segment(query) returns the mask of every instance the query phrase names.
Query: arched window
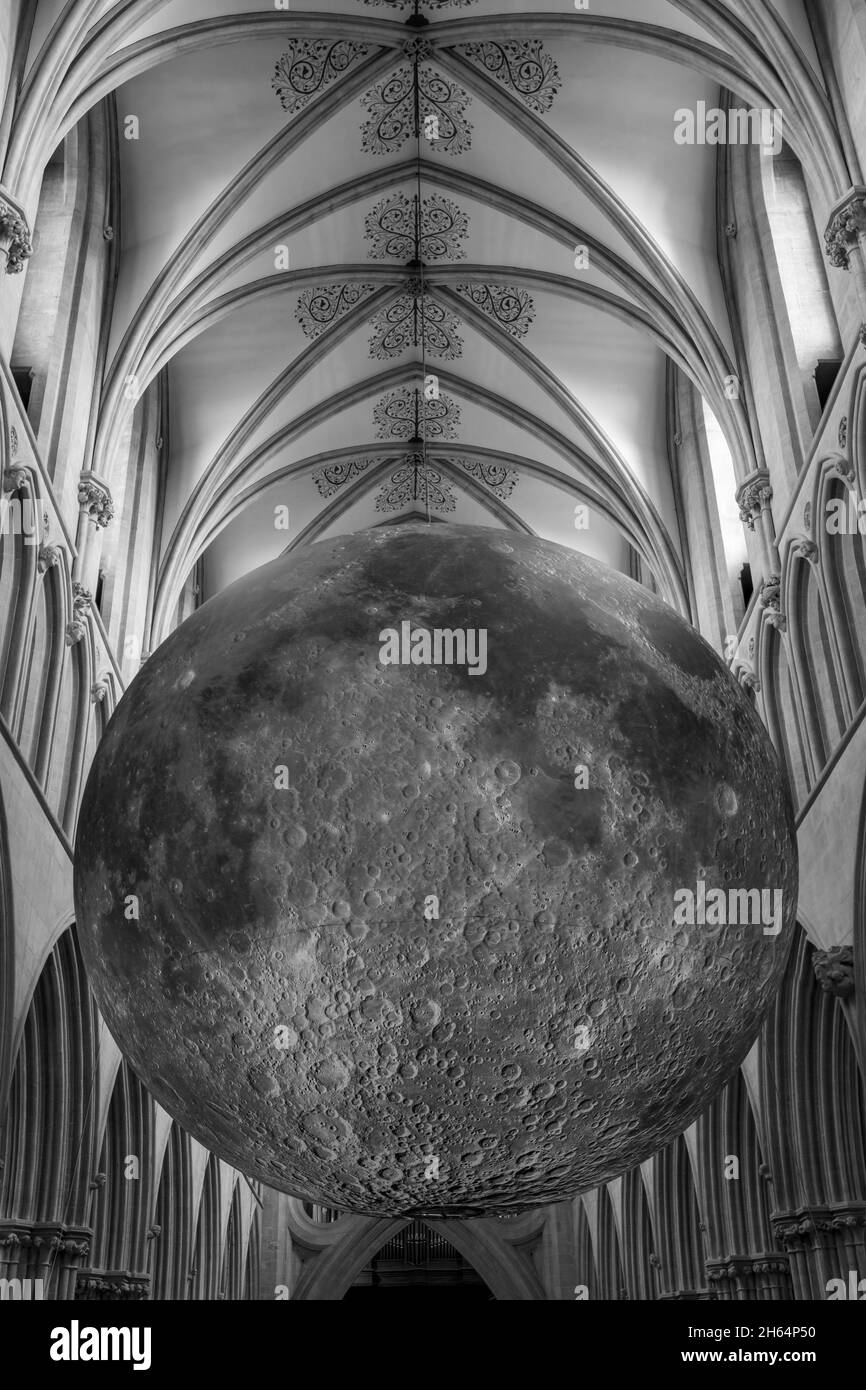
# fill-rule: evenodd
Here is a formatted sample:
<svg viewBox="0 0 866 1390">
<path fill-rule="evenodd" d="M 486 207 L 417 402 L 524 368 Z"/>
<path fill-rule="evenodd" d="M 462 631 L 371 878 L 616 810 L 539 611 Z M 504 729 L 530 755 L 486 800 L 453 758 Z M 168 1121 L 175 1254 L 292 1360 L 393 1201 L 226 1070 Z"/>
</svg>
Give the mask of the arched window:
<svg viewBox="0 0 866 1390">
<path fill-rule="evenodd" d="M 776 157 L 761 155 L 761 170 L 765 204 L 793 343 L 812 428 L 816 428 L 844 355 L 830 292 L 823 254 L 812 213 L 802 168 L 790 147 L 785 143 Z"/>
<path fill-rule="evenodd" d="M 72 238 L 77 186 L 75 174 L 75 153 L 79 140 L 74 130 L 56 149 L 44 171 L 38 207 L 33 229 L 33 253 L 26 263 L 25 280 L 11 356 L 11 369 L 24 407 L 34 431 L 38 435 L 55 349 L 55 342 L 63 312 L 61 303 L 68 249 Z"/>
</svg>

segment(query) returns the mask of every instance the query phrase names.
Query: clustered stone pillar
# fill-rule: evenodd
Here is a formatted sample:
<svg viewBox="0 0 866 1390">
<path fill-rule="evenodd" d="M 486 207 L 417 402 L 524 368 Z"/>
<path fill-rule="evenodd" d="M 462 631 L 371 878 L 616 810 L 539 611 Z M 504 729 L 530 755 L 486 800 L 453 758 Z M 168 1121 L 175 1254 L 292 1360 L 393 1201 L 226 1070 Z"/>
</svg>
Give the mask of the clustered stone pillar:
<svg viewBox="0 0 866 1390">
<path fill-rule="evenodd" d="M 866 1202 L 841 1195 L 848 1186 L 847 1175 L 839 1170 L 830 1186 L 837 1196 L 820 1204 L 804 1203 L 799 1209 L 774 1213 L 771 1219 L 777 1239 L 789 1255 L 794 1286 L 794 1297 L 800 1299 L 826 1299 L 830 1288 L 841 1281 L 845 1291 L 841 1297 L 856 1297 L 849 1287 L 852 1280 L 856 1286 L 866 1270 Z M 836 945 L 824 950 L 814 949 L 812 960 L 816 980 L 824 992 L 836 998 L 844 1011 L 853 1007 L 855 980 L 853 948 L 848 945 Z"/>
<path fill-rule="evenodd" d="M 791 1297 L 791 1287 L 788 1260 L 786 1256 L 777 1252 L 758 1255 L 730 1256 L 724 1260 L 708 1261 L 706 1266 L 709 1283 L 718 1301 L 788 1301 Z"/>
<path fill-rule="evenodd" d="M 30 1297 L 69 1301 L 74 1295 L 77 1271 L 90 1248 L 92 1233 L 89 1228 L 76 1228 L 53 1222 L 35 1223 L 7 1220 L 0 1223 L 0 1279 L 30 1281 Z"/>
<path fill-rule="evenodd" d="M 829 1290 L 840 1277 L 845 1285 L 845 1272 L 853 1272 L 856 1283 L 864 1260 L 864 1235 L 866 1231 L 866 1203 L 850 1202 L 797 1212 L 773 1215 L 772 1222 L 776 1238 L 788 1253 L 791 1261 L 795 1300 L 826 1300 Z"/>
</svg>

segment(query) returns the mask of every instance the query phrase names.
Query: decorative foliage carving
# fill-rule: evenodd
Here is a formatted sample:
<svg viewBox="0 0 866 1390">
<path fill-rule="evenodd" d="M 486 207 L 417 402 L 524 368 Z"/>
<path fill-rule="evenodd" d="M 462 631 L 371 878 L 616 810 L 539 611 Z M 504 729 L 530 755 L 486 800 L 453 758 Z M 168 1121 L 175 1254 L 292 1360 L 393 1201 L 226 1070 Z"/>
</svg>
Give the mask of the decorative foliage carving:
<svg viewBox="0 0 866 1390">
<path fill-rule="evenodd" d="M 374 409 L 374 422 L 377 428 L 377 438 L 381 440 L 395 439 L 408 440 L 422 438 L 428 440 L 455 440 L 460 420 L 460 409 L 449 395 L 442 394 L 436 399 L 427 399 L 419 387 L 406 387 L 388 394 Z"/>
<path fill-rule="evenodd" d="M 277 62 L 272 80 L 272 86 L 285 110 L 293 115 L 326 86 L 341 76 L 355 63 L 366 56 L 369 50 L 367 45 L 348 40 L 295 40 Z"/>
<path fill-rule="evenodd" d="M 78 502 L 82 510 L 86 512 L 99 528 L 106 528 L 114 516 L 114 504 L 107 486 L 92 475 L 82 475 L 78 487 Z"/>
<path fill-rule="evenodd" d="M 44 543 L 40 545 L 37 556 L 37 569 L 40 574 L 45 574 L 48 569 L 55 567 L 58 563 L 62 554 L 61 549 L 57 546 Z"/>
<path fill-rule="evenodd" d="M 477 460 L 460 459 L 458 464 L 468 475 L 483 484 L 502 500 L 506 500 L 512 495 L 519 480 L 519 476 L 516 470 L 499 463 Z"/>
<path fill-rule="evenodd" d="M 729 1256 L 717 1261 L 708 1261 L 706 1266 L 708 1277 L 711 1282 L 718 1282 L 724 1279 L 733 1280 L 755 1275 L 784 1274 L 789 1272 L 789 1264 L 786 1256 Z"/>
<path fill-rule="evenodd" d="M 850 270 L 850 253 L 857 246 L 859 238 L 866 233 L 866 188 L 858 187 L 850 189 L 844 201 L 832 217 L 825 233 L 825 243 L 826 253 L 830 262 L 833 267 Z"/>
<path fill-rule="evenodd" d="M 16 457 L 19 447 L 19 440 L 16 427 L 14 425 L 10 427 L 10 452 L 12 457 Z"/>
<path fill-rule="evenodd" d="M 409 138 L 417 139 L 429 123 L 436 129 L 435 148 L 454 155 L 462 154 L 470 148 L 472 127 L 465 114 L 472 101 L 467 92 L 434 69 L 415 63 L 401 67 L 389 78 L 373 87 L 361 100 L 369 116 L 362 127 L 362 148 L 369 153 L 386 154 L 399 150 Z"/>
<path fill-rule="evenodd" d="M 413 61 L 427 61 L 433 56 L 434 46 L 428 39 L 416 35 L 403 43 L 401 50 L 403 55 Z"/>
<path fill-rule="evenodd" d="M 133 1301 L 147 1300 L 149 1296 L 150 1281 L 148 1275 L 109 1275 L 89 1270 L 77 1274 L 75 1286 L 75 1296 L 77 1301 Z"/>
<path fill-rule="evenodd" d="M 768 473 L 761 471 L 746 481 L 737 492 L 737 500 L 739 504 L 741 521 L 752 531 L 764 507 L 769 507 L 773 495 Z"/>
<path fill-rule="evenodd" d="M 389 307 L 375 316 L 372 321 L 374 333 L 370 341 L 370 353 L 377 360 L 394 359 L 408 349 L 418 348 L 423 341 L 427 354 L 453 361 L 462 355 L 463 342 L 458 333 L 458 322 L 455 316 L 428 296 L 410 292 L 399 296 Z"/>
<path fill-rule="evenodd" d="M 419 8 L 435 12 L 451 7 L 465 7 L 476 2 L 476 0 L 420 0 Z M 402 11 L 414 7 L 415 0 L 363 0 L 366 5 L 377 6 L 386 5 L 391 8 Z"/>
<path fill-rule="evenodd" d="M 801 1250 L 819 1242 L 821 1237 L 827 1233 L 840 1231 L 850 1233 L 866 1225 L 866 1207 L 858 1203 L 851 1203 L 845 1206 L 820 1208 L 805 1212 L 790 1212 L 773 1214 L 771 1221 L 775 1236 L 781 1245 L 788 1250 Z"/>
<path fill-rule="evenodd" d="M 843 449 L 847 448 L 848 432 L 848 419 L 846 415 L 840 422 L 838 432 L 838 439 L 839 447 Z"/>
<path fill-rule="evenodd" d="M 295 315 L 305 335 L 312 340 L 316 338 L 364 298 L 373 292 L 374 285 L 347 283 L 340 285 L 317 287 L 304 292 L 299 298 Z"/>
<path fill-rule="evenodd" d="M 366 217 L 365 237 L 371 243 L 369 254 L 372 259 L 429 262 L 443 259 L 456 260 L 465 258 L 467 252 L 461 243 L 468 234 L 469 218 L 453 201 L 438 194 L 432 194 L 419 202 L 417 196 L 410 198 L 400 191 L 381 201 Z"/>
<path fill-rule="evenodd" d="M 456 287 L 458 293 L 467 298 L 514 337 L 520 339 L 525 337 L 535 318 L 536 313 L 533 299 L 528 292 L 514 287 L 478 284 L 464 284 Z"/>
<path fill-rule="evenodd" d="M 324 466 L 313 474 L 313 480 L 321 496 L 325 498 L 330 497 L 342 487 L 358 478 L 368 469 L 370 461 L 366 459 L 359 459 L 346 462 L 340 462 Z"/>
<path fill-rule="evenodd" d="M 456 500 L 452 488 L 444 480 L 441 472 L 425 462 L 423 454 L 409 455 L 392 475 L 376 499 L 376 511 L 384 513 L 398 511 L 412 504 L 420 504 L 438 512 L 453 513 L 456 509 Z"/>
<path fill-rule="evenodd" d="M 19 273 L 23 268 L 25 260 L 32 255 L 32 246 L 30 233 L 26 223 L 20 214 L 5 200 L 0 199 L 0 238 L 6 242 L 6 273 L 12 274 Z"/>
<path fill-rule="evenodd" d="M 556 63 L 551 55 L 545 51 L 540 39 L 525 41 L 509 40 L 502 42 L 491 40 L 459 46 L 459 51 L 506 87 L 528 107 L 538 114 L 546 114 L 550 109 L 563 83 Z"/>
</svg>

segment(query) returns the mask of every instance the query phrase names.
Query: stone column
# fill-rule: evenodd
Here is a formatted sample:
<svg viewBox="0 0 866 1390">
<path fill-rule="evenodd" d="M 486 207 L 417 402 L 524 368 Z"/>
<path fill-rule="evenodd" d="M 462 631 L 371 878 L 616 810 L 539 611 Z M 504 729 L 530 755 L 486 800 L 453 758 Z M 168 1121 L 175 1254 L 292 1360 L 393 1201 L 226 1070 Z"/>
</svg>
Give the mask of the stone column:
<svg viewBox="0 0 866 1390">
<path fill-rule="evenodd" d="M 758 537 L 764 580 L 780 573 L 780 565 L 771 506 L 773 493 L 768 470 L 759 470 L 750 475 L 738 489 L 736 495 L 742 522 Z"/>
<path fill-rule="evenodd" d="M 741 521 L 758 537 L 763 573 L 760 588 L 760 607 L 767 612 L 767 621 L 783 632 L 785 628 L 785 620 L 781 610 L 781 565 L 776 539 L 775 526 L 771 506 L 773 493 L 768 470 L 759 470 L 749 476 L 737 490 L 736 499 L 739 505 Z"/>
<path fill-rule="evenodd" d="M 27 1223 L 9 1219 L 0 1224 L 0 1277 L 30 1280 L 31 1297 L 65 1301 L 73 1296 L 77 1269 L 89 1252 L 92 1235 L 90 1228 L 66 1226 L 60 1223 Z"/>
<path fill-rule="evenodd" d="M 86 584 L 89 565 L 89 556 L 96 531 L 107 526 L 114 516 L 114 508 L 109 487 L 97 475 L 85 470 L 81 475 L 78 488 L 78 500 L 80 509 L 76 543 L 77 553 L 73 568 L 73 578 L 82 584 Z"/>
<path fill-rule="evenodd" d="M 841 1280 L 846 1287 L 852 1278 L 857 1282 L 866 1276 L 866 1204 L 854 1201 L 816 1208 L 802 1208 L 795 1212 L 777 1213 L 771 1219 L 777 1239 L 790 1255 L 795 1299 L 810 1300 L 827 1300 L 833 1280 Z"/>
<path fill-rule="evenodd" d="M 730 1256 L 726 1258 L 707 1262 L 707 1271 L 710 1287 L 716 1289 L 716 1296 L 719 1301 L 770 1301 L 789 1300 L 791 1296 L 791 1283 L 787 1256 L 779 1252 L 752 1255 Z"/>
<path fill-rule="evenodd" d="M 14 585 L 11 597 L 11 618 L 12 626 L 7 653 L 5 672 L 0 672 L 0 703 L 10 729 L 17 733 L 21 706 L 24 696 L 24 674 L 35 594 L 36 565 L 33 547 L 24 536 L 23 562 L 14 559 Z M 17 498 L 22 512 L 29 508 L 35 517 L 38 513 L 34 479 L 30 469 L 17 463 L 12 463 L 2 473 L 2 492 L 11 494 L 10 502 Z M 5 511 L 9 504 L 5 495 L 0 501 Z M 16 547 L 10 546 L 11 553 L 15 555 Z"/>
</svg>

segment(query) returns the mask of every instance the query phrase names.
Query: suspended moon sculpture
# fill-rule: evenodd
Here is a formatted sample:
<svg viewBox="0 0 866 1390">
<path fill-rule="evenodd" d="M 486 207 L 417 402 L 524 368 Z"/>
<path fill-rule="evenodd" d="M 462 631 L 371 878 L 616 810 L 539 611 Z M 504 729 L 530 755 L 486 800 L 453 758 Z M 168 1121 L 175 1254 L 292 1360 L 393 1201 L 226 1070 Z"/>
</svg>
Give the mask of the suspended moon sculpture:
<svg viewBox="0 0 866 1390">
<path fill-rule="evenodd" d="M 796 912 L 796 847 L 791 806 L 775 754 L 751 703 L 712 649 L 671 609 L 634 582 L 558 545 L 490 529 L 412 524 L 378 529 L 296 550 L 246 577 L 193 614 L 151 657 L 120 703 L 96 754 L 81 811 L 74 868 L 78 927 L 91 985 L 113 1035 L 153 1095 L 193 1136 L 248 1175 L 314 1201 L 360 1213 L 471 1216 L 558 1201 L 630 1169 L 680 1133 L 709 1103 L 749 1050 L 784 969 Z"/>
</svg>

